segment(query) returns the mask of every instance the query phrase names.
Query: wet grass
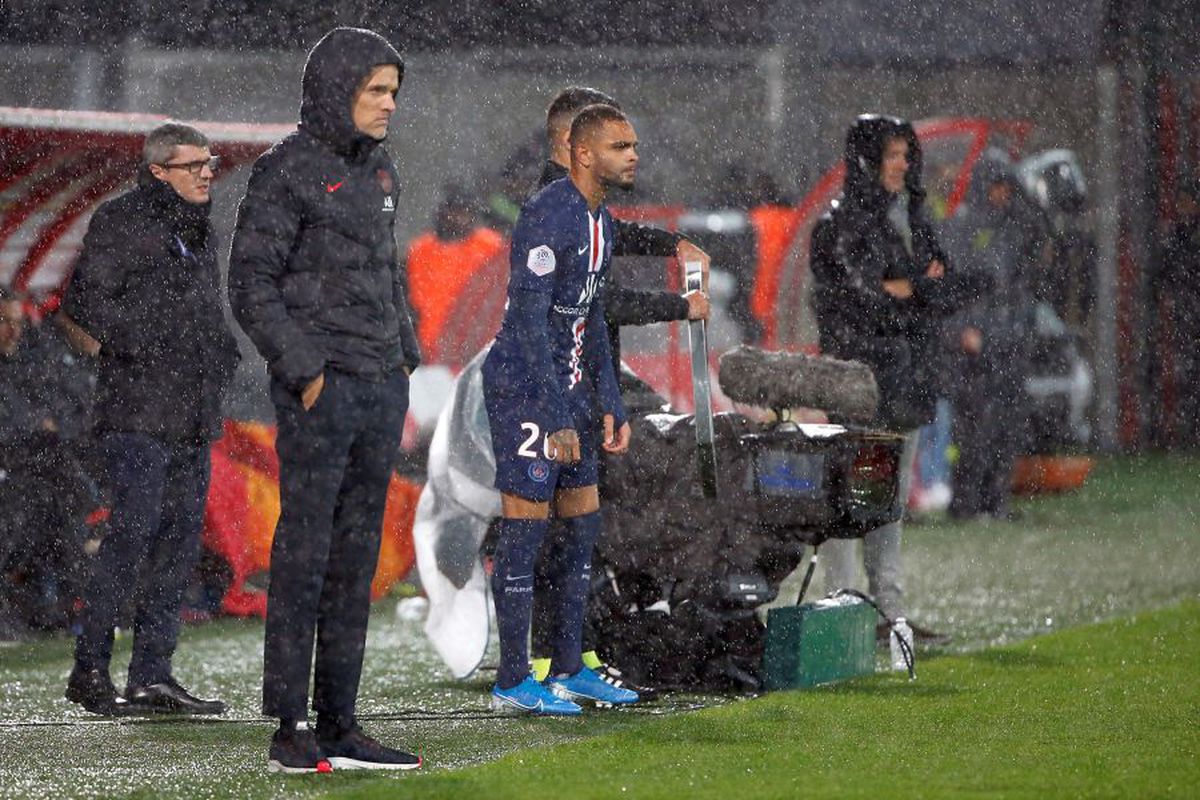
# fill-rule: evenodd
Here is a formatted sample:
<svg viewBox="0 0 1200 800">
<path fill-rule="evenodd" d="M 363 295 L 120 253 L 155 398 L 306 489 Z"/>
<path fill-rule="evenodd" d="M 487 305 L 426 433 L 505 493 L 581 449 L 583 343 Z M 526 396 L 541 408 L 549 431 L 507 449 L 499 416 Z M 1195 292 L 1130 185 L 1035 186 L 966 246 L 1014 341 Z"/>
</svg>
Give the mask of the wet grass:
<svg viewBox="0 0 1200 800">
<path fill-rule="evenodd" d="M 1081 492 L 1022 500 L 1015 504 L 1020 520 L 1010 523 L 962 523 L 940 520 L 905 527 L 905 569 L 912 617 L 924 625 L 953 634 L 952 651 L 962 652 L 1161 606 L 1200 591 L 1200 457 L 1156 456 L 1101 459 Z"/>
<path fill-rule="evenodd" d="M 1033 794 L 1138 796 L 1184 794 L 1200 784 L 1195 765 L 1200 711 L 1195 685 L 1200 609 L 1194 602 L 1157 614 L 1138 613 L 1200 597 L 1200 459 L 1196 458 L 1105 459 L 1083 492 L 1022 502 L 1020 522 L 1003 525 L 930 522 L 906 528 L 906 571 L 913 618 L 955 636 L 947 654 L 926 653 L 915 685 L 887 675 L 817 692 L 774 695 L 743 704 L 715 697 L 676 697 L 639 713 L 604 713 L 569 721 L 495 719 L 483 713 L 486 677 L 467 685 L 452 682 L 424 641 L 418 624 L 397 619 L 392 604 L 380 604 L 373 617 L 360 709 L 369 730 L 387 740 L 420 748 L 430 765 L 428 773 L 391 778 L 343 773 L 319 781 L 268 776 L 263 769 L 270 725 L 257 716 L 262 637 L 260 623 L 229 620 L 187 629 L 175 665 L 182 681 L 230 702 L 229 719 L 213 722 L 108 722 L 96 720 L 60 698 L 70 661 L 70 643 L 63 638 L 0 648 L 0 797 L 300 797 L 313 795 L 457 797 L 484 790 L 491 796 L 528 796 L 536 788 L 586 797 L 724 795 L 740 796 Z M 116 664 L 127 661 L 127 642 L 119 642 Z M 1097 628 L 1080 625 L 1118 618 Z"/>
<path fill-rule="evenodd" d="M 777 693 L 743 703 L 620 730 L 583 742 L 521 751 L 476 769 L 411 776 L 403 782 L 376 780 L 331 788 L 330 796 L 361 799 L 390 797 L 400 790 L 409 798 L 565 796 L 575 798 L 1007 797 L 1194 797 L 1200 782 L 1200 694 L 1195 667 L 1200 655 L 1200 603 L 1191 601 L 1173 608 L 1070 630 L 980 654 L 939 657 L 923 664 L 916 683 L 891 673 L 816 691 Z"/>
</svg>

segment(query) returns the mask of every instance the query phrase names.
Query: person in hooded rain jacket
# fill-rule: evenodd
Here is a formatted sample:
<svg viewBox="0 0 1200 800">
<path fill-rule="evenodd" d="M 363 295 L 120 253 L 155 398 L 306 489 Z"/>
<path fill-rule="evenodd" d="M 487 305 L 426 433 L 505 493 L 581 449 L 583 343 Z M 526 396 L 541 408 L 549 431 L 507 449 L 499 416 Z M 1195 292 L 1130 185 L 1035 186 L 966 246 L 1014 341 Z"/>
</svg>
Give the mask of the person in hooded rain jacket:
<svg viewBox="0 0 1200 800">
<path fill-rule="evenodd" d="M 921 178 L 922 155 L 918 138 L 910 123 L 893 117 L 862 114 L 848 130 L 845 149 L 846 173 L 842 195 L 813 228 L 810 259 L 814 278 L 814 302 L 823 354 L 870 365 L 879 385 L 880 403 L 877 425 L 908 436 L 901 463 L 900 497 L 908 496 L 918 427 L 932 419 L 936 400 L 935 372 L 939 320 L 958 306 L 972 289 L 948 274 L 947 261 L 924 211 Z M 901 522 L 893 522 L 867 534 L 863 540 L 863 558 L 871 594 L 890 619 L 905 616 L 901 578 Z M 826 584 L 829 588 L 851 586 L 856 571 L 851 540 L 833 540 L 825 544 Z M 911 625 L 918 639 L 942 638 L 916 625 Z"/>
<path fill-rule="evenodd" d="M 1012 472 L 1028 433 L 1029 401 L 1023 385 L 1029 372 L 1036 311 L 1032 288 L 1050 260 L 1049 231 L 1043 212 L 1027 199 L 1003 153 L 985 153 L 976 166 L 968 199 L 943 226 L 943 240 L 961 271 L 982 274 L 993 288 L 945 322 L 947 393 L 954 405 L 954 440 L 960 453 L 953 475 L 953 496 L 948 510 L 952 517 L 1009 519 Z"/>
<path fill-rule="evenodd" d="M 379 35 L 362 29 L 338 28 L 325 35 L 311 51 L 304 69 L 299 128 L 257 159 L 239 210 L 230 261 L 229 294 L 234 315 L 267 362 L 278 426 L 281 513 L 273 539 L 264 653 L 263 712 L 281 721 L 271 744 L 267 765 L 274 771 L 311 772 L 345 768 L 411 769 L 420 765 L 419 757 L 382 745 L 361 730 L 355 716 L 369 610 L 370 584 L 377 565 L 386 496 L 407 410 L 408 376 L 421 359 L 403 286 L 394 234 L 399 189 L 396 168 L 383 146 L 405 68 L 398 52 Z M 307 724 L 309 675 L 313 678 L 312 706 L 317 716 L 315 730 Z"/>
</svg>

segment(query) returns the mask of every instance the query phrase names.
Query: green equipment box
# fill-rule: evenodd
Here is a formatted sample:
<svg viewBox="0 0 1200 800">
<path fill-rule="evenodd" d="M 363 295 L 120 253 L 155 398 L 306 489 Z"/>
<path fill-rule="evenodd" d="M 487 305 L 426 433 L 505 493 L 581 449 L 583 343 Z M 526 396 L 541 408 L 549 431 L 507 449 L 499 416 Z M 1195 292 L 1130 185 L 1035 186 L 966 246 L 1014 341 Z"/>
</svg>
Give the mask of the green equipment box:
<svg viewBox="0 0 1200 800">
<path fill-rule="evenodd" d="M 840 597 L 801 605 L 769 609 L 763 662 L 764 685 L 767 690 L 774 690 L 809 687 L 873 673 L 875 669 L 875 634 L 876 612 L 870 605 L 854 597 Z"/>
</svg>

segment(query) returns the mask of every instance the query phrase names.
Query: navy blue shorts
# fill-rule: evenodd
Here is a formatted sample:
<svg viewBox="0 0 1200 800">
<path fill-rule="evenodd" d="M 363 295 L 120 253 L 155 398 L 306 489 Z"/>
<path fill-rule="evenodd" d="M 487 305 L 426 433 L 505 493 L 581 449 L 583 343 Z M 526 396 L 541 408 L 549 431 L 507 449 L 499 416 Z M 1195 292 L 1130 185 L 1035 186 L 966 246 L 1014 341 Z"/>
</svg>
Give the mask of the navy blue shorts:
<svg viewBox="0 0 1200 800">
<path fill-rule="evenodd" d="M 559 429 L 544 414 L 539 403 L 535 399 L 488 393 L 485 389 L 485 403 L 491 432 L 492 446 L 496 461 L 495 487 L 500 491 L 529 501 L 546 502 L 551 500 L 556 489 L 581 488 L 598 484 L 597 423 L 585 412 L 576 413 L 575 428 L 580 440 L 581 459 L 573 464 L 561 464 L 548 457 L 548 436 Z"/>
</svg>

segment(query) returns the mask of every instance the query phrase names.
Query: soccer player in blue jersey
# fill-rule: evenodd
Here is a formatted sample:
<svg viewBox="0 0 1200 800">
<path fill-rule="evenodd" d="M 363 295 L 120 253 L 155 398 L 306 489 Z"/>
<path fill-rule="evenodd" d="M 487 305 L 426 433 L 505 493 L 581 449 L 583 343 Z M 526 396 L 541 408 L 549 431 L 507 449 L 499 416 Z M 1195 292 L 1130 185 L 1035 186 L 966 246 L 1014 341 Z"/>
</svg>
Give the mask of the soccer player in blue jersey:
<svg viewBox="0 0 1200 800">
<path fill-rule="evenodd" d="M 496 710 L 552 715 L 578 715 L 583 701 L 606 705 L 636 703 L 638 693 L 608 683 L 581 662 L 581 634 L 593 547 L 600 533 L 597 442 L 608 452 L 621 453 L 628 449 L 631 428 L 625 418 L 604 321 L 602 292 L 611 262 L 613 224 L 603 201 L 610 187 L 632 188 L 638 159 L 636 134 L 627 116 L 609 105 L 592 105 L 579 112 L 570 131 L 571 166 L 568 176 L 550 184 L 525 202 L 512 236 L 507 310 L 483 369 L 485 399 L 497 464 L 496 485 L 503 499 L 492 581 L 502 655 L 491 702 Z M 541 684 L 529 674 L 528 637 L 533 596 L 534 564 L 552 512 L 569 527 L 570 535 L 561 539 L 555 586 L 558 615 L 549 677 Z"/>
</svg>

